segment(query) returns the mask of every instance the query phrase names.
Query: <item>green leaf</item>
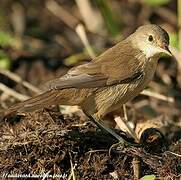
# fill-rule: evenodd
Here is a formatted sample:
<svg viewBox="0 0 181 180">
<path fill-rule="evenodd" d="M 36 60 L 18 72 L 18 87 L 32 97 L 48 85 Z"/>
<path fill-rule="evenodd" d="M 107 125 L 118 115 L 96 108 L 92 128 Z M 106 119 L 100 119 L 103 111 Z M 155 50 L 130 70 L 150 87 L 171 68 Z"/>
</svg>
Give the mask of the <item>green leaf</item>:
<svg viewBox="0 0 181 180">
<path fill-rule="evenodd" d="M 169 33 L 170 41 L 170 45 L 176 48 L 178 47 L 178 34 L 173 32 L 174 33 Z"/>
<path fill-rule="evenodd" d="M 0 51 L 0 69 L 10 69 L 11 65 L 11 61 L 7 54 L 1 50 Z"/>
<path fill-rule="evenodd" d="M 70 66 L 74 65 L 79 62 L 79 61 L 84 60 L 88 57 L 87 56 L 85 53 L 76 53 L 78 54 L 74 54 L 68 57 L 64 60 L 64 64 L 68 66 Z"/>
<path fill-rule="evenodd" d="M 22 44 L 21 40 L 18 38 L 17 38 L 9 33 L 8 32 L 0 31 L 0 45 L 3 47 L 9 46 L 14 48 L 17 49 L 21 48 Z"/>
<path fill-rule="evenodd" d="M 142 1 L 151 6 L 158 6 L 167 4 L 171 1 L 169 0 L 144 0 Z"/>
<path fill-rule="evenodd" d="M 13 41 L 13 37 L 9 34 L 5 32 L 1 31 L 0 32 L 0 45 L 5 46 L 10 45 Z"/>
<path fill-rule="evenodd" d="M 141 178 L 139 179 L 142 180 L 156 180 L 156 176 L 154 175 L 146 175 Z"/>
</svg>

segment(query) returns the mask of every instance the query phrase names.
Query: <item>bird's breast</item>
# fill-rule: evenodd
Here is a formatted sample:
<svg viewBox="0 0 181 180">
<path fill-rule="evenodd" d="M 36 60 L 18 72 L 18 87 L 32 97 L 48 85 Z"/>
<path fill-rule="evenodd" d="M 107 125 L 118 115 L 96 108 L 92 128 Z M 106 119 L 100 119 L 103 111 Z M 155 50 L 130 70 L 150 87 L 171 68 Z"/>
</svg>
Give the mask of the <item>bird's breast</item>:
<svg viewBox="0 0 181 180">
<path fill-rule="evenodd" d="M 128 88 L 127 94 L 128 93 L 133 91 L 137 96 L 143 89 L 144 89 L 153 78 L 154 74 L 156 70 L 158 60 L 154 58 L 152 58 L 147 61 L 143 67 L 143 76 L 139 79 L 138 79 L 131 83 L 129 83 Z"/>
<path fill-rule="evenodd" d="M 115 85 L 110 87 L 106 90 L 104 90 L 104 92 L 107 91 L 107 93 L 104 93 L 104 94 L 106 98 L 110 97 L 110 102 L 111 104 L 115 104 L 115 106 L 122 104 L 123 104 L 137 96 L 148 84 L 152 79 L 156 69 L 157 63 L 157 61 L 151 60 L 142 68 L 144 68 L 143 71 L 144 72 L 142 77 L 138 79 L 136 79 L 129 83 Z"/>
<path fill-rule="evenodd" d="M 156 69 L 158 62 L 158 58 L 156 57 L 154 58 L 150 58 L 145 64 L 143 68 L 144 70 L 143 69 L 144 75 L 144 80 L 146 84 L 150 82 L 148 81 L 151 81 L 153 77 L 156 70 Z"/>
</svg>

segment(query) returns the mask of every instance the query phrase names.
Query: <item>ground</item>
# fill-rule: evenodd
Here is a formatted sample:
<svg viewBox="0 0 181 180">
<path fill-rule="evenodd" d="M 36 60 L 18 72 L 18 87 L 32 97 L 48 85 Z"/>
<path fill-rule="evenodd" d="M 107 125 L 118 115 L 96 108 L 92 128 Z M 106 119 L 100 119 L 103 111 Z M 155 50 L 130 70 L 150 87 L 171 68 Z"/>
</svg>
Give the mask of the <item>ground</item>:
<svg viewBox="0 0 181 180">
<path fill-rule="evenodd" d="M 72 117 L 62 115 L 60 112 L 51 109 L 47 109 L 42 112 L 35 112 L 22 117 L 18 116 L 12 121 L 1 124 L 0 138 L 1 142 L 0 147 L 0 170 L 3 174 L 5 176 L 16 174 L 36 176 L 37 175 L 58 176 L 62 178 L 68 179 L 73 169 L 76 179 L 116 179 L 117 176 L 126 179 L 133 179 L 134 175 L 133 168 L 133 159 L 137 157 L 141 164 L 140 172 L 142 175 L 149 174 L 154 174 L 158 177 L 171 178 L 175 178 L 179 175 L 181 168 L 181 158 L 176 155 L 172 154 L 167 151 L 158 152 L 154 152 L 153 148 L 151 153 L 146 151 L 144 145 L 137 145 L 135 144 L 122 146 L 118 145 L 111 148 L 112 145 L 117 143 L 117 140 L 110 135 L 102 131 L 91 122 L 80 122 L 80 118 L 74 114 Z M 181 141 L 175 141 L 173 137 L 166 150 L 179 154 L 181 153 Z M 123 136 L 125 139 L 125 134 L 121 133 Z"/>
</svg>

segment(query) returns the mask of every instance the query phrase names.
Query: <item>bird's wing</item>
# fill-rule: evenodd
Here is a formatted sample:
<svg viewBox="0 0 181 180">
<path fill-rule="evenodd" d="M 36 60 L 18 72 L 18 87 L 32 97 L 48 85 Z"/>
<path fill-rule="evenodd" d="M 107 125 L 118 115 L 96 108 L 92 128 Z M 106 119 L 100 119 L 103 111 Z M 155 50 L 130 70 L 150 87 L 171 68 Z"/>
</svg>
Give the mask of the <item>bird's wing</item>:
<svg viewBox="0 0 181 180">
<path fill-rule="evenodd" d="M 128 51 L 129 52 L 125 53 L 124 49 L 130 47 L 125 47 L 121 41 L 121 44 L 118 44 L 101 55 L 89 63 L 72 68 L 65 76 L 55 79 L 47 83 L 46 86 L 49 89 L 53 89 L 76 88 L 91 88 L 102 87 L 111 85 L 115 84 L 128 83 L 136 79 L 141 77 L 143 74 L 142 67 L 143 69 L 143 62 L 145 61 L 138 61 L 137 56 L 138 52 L 134 51 L 132 50 L 134 49 L 127 49 Z"/>
</svg>

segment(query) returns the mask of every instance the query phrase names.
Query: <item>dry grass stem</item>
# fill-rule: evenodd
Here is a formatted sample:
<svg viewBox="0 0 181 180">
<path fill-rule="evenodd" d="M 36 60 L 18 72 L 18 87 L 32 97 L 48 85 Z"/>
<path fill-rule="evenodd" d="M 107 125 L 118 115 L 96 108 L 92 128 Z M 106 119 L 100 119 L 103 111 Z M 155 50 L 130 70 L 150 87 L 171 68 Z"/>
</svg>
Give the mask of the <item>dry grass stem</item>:
<svg viewBox="0 0 181 180">
<path fill-rule="evenodd" d="M 46 4 L 47 9 L 57 17 L 63 21 L 66 25 L 76 32 L 86 49 L 90 57 L 93 58 L 95 57 L 95 55 L 91 47 L 86 34 L 84 26 L 80 23 L 79 24 L 79 20 L 78 20 L 72 15 L 57 3 L 58 2 L 48 0 Z"/>
<path fill-rule="evenodd" d="M 87 37 L 84 26 L 82 24 L 78 24 L 75 29 L 75 30 L 82 42 L 85 47 L 85 48 L 87 51 L 89 55 L 93 60 L 96 56 L 93 50 L 94 49 L 92 49 Z"/>
<path fill-rule="evenodd" d="M 139 140 L 136 135 L 134 131 L 130 126 L 128 123 L 128 119 L 127 114 L 126 107 L 127 106 L 123 105 L 124 118 L 118 117 L 120 118 L 115 118 L 115 120 L 119 128 L 122 129 L 123 125 L 125 126 L 128 132 L 136 141 L 137 142 L 139 142 Z"/>
<path fill-rule="evenodd" d="M 140 157 L 136 156 L 133 158 L 132 165 L 133 165 L 134 179 L 137 180 L 140 178 Z"/>
<path fill-rule="evenodd" d="M 137 141 L 135 142 L 139 142 L 139 140 L 136 135 L 134 131 L 130 126 L 128 123 L 128 119 L 127 114 L 126 106 L 124 103 L 123 106 L 124 118 L 122 119 L 125 124 L 127 127 L 131 136 Z"/>
<path fill-rule="evenodd" d="M 11 72 L 8 70 L 1 69 L 0 72 L 0 74 L 2 74 L 6 76 L 16 82 L 21 84 L 33 92 L 35 92 L 37 94 L 41 93 L 41 90 L 30 83 L 26 81 L 22 80 L 22 78 L 16 74 Z"/>
<path fill-rule="evenodd" d="M 74 29 L 79 22 L 76 18 L 67 11 L 56 2 L 57 1 L 52 0 L 48 0 L 46 3 L 46 7 L 48 10 L 62 21 L 70 28 L 74 30 Z"/>
<path fill-rule="evenodd" d="M 76 0 L 76 3 L 78 7 L 82 17 L 85 23 L 87 28 L 91 31 L 94 32 L 98 32 L 102 31 L 103 25 L 103 20 L 102 16 L 101 16 L 99 11 L 96 11 L 96 10 L 91 4 L 90 0 Z"/>
<path fill-rule="evenodd" d="M 73 165 L 71 153 L 69 151 L 70 161 L 71 169 L 71 173 L 69 177 L 68 176 L 68 180 L 71 180 L 71 178 L 74 180 L 76 180 L 75 171 L 74 173 L 75 165 Z"/>
<path fill-rule="evenodd" d="M 30 98 L 29 96 L 23 95 L 8 87 L 2 83 L 0 83 L 0 90 L 4 92 L 9 95 L 10 95 L 19 100 L 22 101 L 26 100 Z"/>
<path fill-rule="evenodd" d="M 174 98 L 170 97 L 168 97 L 164 95 L 154 92 L 148 90 L 144 90 L 140 93 L 143 95 L 155 98 L 161 100 L 172 103 L 174 103 Z"/>
<path fill-rule="evenodd" d="M 165 153 L 169 153 L 176 156 L 181 158 L 181 154 L 178 154 L 171 151 L 165 151 Z"/>
</svg>

